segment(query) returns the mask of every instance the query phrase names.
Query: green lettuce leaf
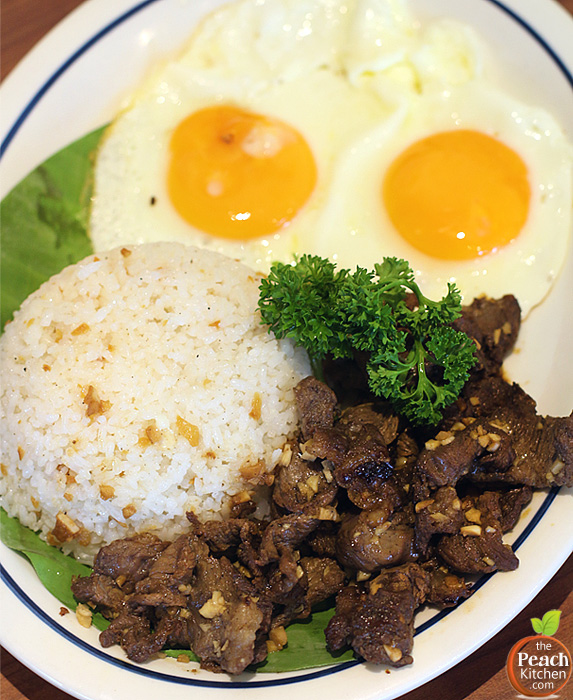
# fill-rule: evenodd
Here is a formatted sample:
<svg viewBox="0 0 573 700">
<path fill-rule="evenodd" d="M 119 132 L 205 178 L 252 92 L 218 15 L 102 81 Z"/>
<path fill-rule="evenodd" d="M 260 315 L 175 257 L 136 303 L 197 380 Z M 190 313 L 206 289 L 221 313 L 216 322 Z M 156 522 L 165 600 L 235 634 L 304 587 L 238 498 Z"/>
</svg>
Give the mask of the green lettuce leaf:
<svg viewBox="0 0 573 700">
<path fill-rule="evenodd" d="M 103 132 L 103 128 L 90 133 L 55 154 L 25 177 L 0 203 L 0 215 L 2 223 L 2 243 L 0 253 L 1 296 L 0 303 L 1 329 L 28 295 L 34 291 L 51 276 L 61 271 L 64 267 L 85 257 L 93 251 L 87 232 L 87 226 L 93 174 L 92 157 Z"/>
<path fill-rule="evenodd" d="M 18 552 L 26 557 L 32 565 L 45 588 L 60 602 L 71 610 L 76 610 L 77 602 L 72 595 L 71 586 L 73 577 L 89 576 L 92 569 L 44 542 L 39 535 L 21 524 L 18 519 L 9 517 L 4 509 L 0 507 L 0 540 L 9 548 Z M 99 629 L 105 629 L 109 623 L 102 616 L 98 614 L 93 616 L 93 623 Z"/>
<path fill-rule="evenodd" d="M 256 670 L 264 672 L 282 672 L 308 669 L 335 664 L 355 658 L 351 649 L 340 654 L 334 655 L 326 649 L 324 630 L 334 613 L 334 608 L 330 607 L 326 609 L 313 612 L 309 618 L 291 623 L 286 629 L 288 642 L 285 648 L 277 652 L 270 653 L 267 658 Z"/>
</svg>

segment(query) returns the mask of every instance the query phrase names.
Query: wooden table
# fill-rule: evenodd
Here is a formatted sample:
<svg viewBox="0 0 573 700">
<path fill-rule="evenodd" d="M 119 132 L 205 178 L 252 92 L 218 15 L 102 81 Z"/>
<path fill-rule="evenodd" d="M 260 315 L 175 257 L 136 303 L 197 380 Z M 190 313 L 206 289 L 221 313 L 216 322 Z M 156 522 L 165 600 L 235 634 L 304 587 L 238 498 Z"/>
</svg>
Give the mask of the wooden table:
<svg viewBox="0 0 573 700">
<path fill-rule="evenodd" d="M 531 634 L 530 617 L 540 617 L 549 609 L 562 609 L 562 618 L 557 636 L 573 653 L 573 556 L 571 556 L 555 576 L 529 606 L 489 642 L 467 659 L 437 679 L 412 692 L 402 696 L 402 700 L 504 700 L 513 700 L 517 697 L 506 679 L 504 664 L 511 646 L 522 637 Z M 1 0 L 1 60 L 0 75 L 2 79 L 48 30 L 80 4 L 80 0 Z M 72 700 L 70 696 L 47 683 L 29 670 L 3 649 L 1 660 L 0 697 L 4 700 Z M 573 697 L 573 687 L 570 683 L 561 694 L 562 698 Z M 561 0 L 562 4 L 573 14 L 573 0 Z"/>
</svg>

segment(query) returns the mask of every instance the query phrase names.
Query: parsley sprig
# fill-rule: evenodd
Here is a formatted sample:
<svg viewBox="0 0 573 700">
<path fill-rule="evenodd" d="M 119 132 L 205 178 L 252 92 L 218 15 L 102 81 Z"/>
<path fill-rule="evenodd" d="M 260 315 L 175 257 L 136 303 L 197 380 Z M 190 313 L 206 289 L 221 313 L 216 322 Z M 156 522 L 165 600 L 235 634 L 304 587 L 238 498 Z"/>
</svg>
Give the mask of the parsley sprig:
<svg viewBox="0 0 573 700">
<path fill-rule="evenodd" d="M 451 324 L 461 313 L 461 296 L 454 284 L 448 284 L 448 293 L 439 301 L 432 301 L 423 295 L 407 262 L 396 258 L 386 258 L 371 271 L 359 267 L 353 272 L 346 269 L 337 269 L 333 262 L 317 256 L 303 255 L 293 264 L 275 263 L 260 285 L 259 306 L 263 323 L 267 324 L 278 338 L 288 337 L 306 349 L 315 369 L 328 354 L 336 359 L 353 357 L 356 352 L 366 353 L 370 389 L 376 395 L 390 401 L 396 410 L 415 424 L 434 424 L 440 421 L 442 410 L 457 398 L 475 362 L 474 345 L 467 335 L 454 329 Z"/>
</svg>

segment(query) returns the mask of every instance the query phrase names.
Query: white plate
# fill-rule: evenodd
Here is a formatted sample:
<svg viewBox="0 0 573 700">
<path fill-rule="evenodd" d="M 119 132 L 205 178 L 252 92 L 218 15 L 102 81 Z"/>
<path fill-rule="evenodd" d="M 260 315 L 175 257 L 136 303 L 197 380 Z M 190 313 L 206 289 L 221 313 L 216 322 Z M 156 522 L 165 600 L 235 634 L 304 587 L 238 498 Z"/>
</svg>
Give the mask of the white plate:
<svg viewBox="0 0 573 700">
<path fill-rule="evenodd" d="M 327 696 L 357 700 L 391 700 L 427 682 L 470 655 L 516 616 L 553 576 L 573 549 L 572 489 L 563 489 L 557 494 L 537 493 L 513 536 L 521 564 L 517 571 L 485 577 L 475 594 L 456 609 L 440 616 L 427 612 L 418 616 L 413 666 L 391 671 L 355 662 L 302 673 L 245 675 L 233 680 L 166 659 L 139 666 L 127 662 L 120 649 L 101 650 L 95 629 L 86 630 L 78 626 L 73 615 L 59 616 L 60 604 L 43 588 L 27 561 L 1 544 L 2 578 L 0 585 L 2 617 L 1 643 L 28 667 L 71 695 L 88 700 L 150 700 L 167 695 L 171 700 L 232 698 L 246 695 L 252 700 L 273 694 L 274 700 L 287 700 L 296 692 L 302 699 Z M 1 198 L 34 167 L 60 148 L 110 119 L 121 105 L 122 99 L 157 59 L 176 51 L 198 19 L 221 0 L 89 0 L 49 33 L 6 79 L 1 89 Z M 472 23 L 489 40 L 503 67 L 503 80 L 514 95 L 545 105 L 573 138 L 573 19 L 552 0 L 413 0 L 412 5 L 423 17 L 450 15 Z M 507 363 L 508 373 L 536 399 L 541 412 L 563 416 L 572 410 L 573 384 L 573 327 L 570 314 L 573 307 L 573 254 L 570 250 L 567 265 L 550 297 L 528 317 L 520 337 L 518 350 Z"/>
</svg>

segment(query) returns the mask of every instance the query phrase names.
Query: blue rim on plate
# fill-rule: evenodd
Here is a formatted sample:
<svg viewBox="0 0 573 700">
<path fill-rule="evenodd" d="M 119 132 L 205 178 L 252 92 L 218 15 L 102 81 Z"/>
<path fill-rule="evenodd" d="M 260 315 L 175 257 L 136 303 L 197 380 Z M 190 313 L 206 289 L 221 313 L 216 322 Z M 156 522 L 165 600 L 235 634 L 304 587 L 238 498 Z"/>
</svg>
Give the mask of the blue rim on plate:
<svg viewBox="0 0 573 700">
<path fill-rule="evenodd" d="M 344 662 L 294 676 L 269 680 L 227 681 L 192 679 L 169 675 L 127 662 L 114 657 L 84 641 L 66 629 L 38 606 L 4 568 L 0 564 L 0 578 L 18 599 L 37 617 L 49 627 L 74 645 L 94 656 L 121 669 L 163 681 L 184 685 L 223 688 L 268 687 L 290 684 L 313 679 L 339 672 L 362 663 L 360 659 Z M 22 110 L 9 129 L 0 146 L 0 160 L 24 123 L 42 99 L 64 73 L 83 55 L 107 35 L 131 18 L 151 5 L 164 0 L 143 0 L 103 27 L 84 43 L 59 66 L 37 91 Z M 558 68 L 573 90 L 573 76 L 559 56 L 530 25 L 511 9 L 498 0 L 483 0 L 498 8 L 524 29 L 540 46 Z M 543 517 L 559 492 L 561 488 L 552 488 L 526 527 L 511 547 L 516 551 L 522 545 Z M 459 607 L 449 608 L 437 613 L 415 629 L 415 637 L 425 631 Z M 495 573 L 481 576 L 472 587 L 473 592 L 481 588 Z"/>
</svg>

